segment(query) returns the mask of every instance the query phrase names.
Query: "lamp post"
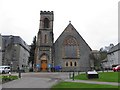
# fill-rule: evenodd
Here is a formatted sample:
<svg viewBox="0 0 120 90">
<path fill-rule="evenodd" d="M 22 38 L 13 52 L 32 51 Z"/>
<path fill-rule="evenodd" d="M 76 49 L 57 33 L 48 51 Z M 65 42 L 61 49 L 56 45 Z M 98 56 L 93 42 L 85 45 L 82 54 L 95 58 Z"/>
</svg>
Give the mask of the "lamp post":
<svg viewBox="0 0 120 90">
<path fill-rule="evenodd" d="M 11 74 L 12 72 L 12 68 L 13 62 L 11 60 Z"/>
<path fill-rule="evenodd" d="M 17 65 L 18 77 L 21 78 L 21 70 L 19 66 L 20 65 Z"/>
<path fill-rule="evenodd" d="M 51 67 L 51 64 L 48 64 L 48 70 L 50 73 L 51 69 L 50 71 Z"/>
</svg>

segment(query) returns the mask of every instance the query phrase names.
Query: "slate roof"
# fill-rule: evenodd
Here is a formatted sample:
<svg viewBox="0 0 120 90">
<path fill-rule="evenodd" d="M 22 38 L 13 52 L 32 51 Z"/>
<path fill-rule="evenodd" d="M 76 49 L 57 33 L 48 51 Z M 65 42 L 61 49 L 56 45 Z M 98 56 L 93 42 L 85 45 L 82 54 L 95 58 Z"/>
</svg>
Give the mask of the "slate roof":
<svg viewBox="0 0 120 90">
<path fill-rule="evenodd" d="M 13 43 L 14 44 L 18 44 L 22 46 L 22 47 L 28 51 L 29 51 L 29 48 L 25 41 L 19 36 L 6 35 L 2 35 L 4 46 L 6 46 L 6 48 L 9 44 Z"/>
<path fill-rule="evenodd" d="M 90 49 L 91 51 L 92 49 L 90 47 L 83 38 L 75 28 L 71 23 L 71 21 L 64 30 L 57 39 L 54 44 L 56 43 L 63 34 L 64 33 L 67 31 L 67 28 L 72 27 L 73 28 L 72 31 L 73 29 L 76 33 L 77 31 L 77 33 L 80 37 Z M 70 30 L 69 28 L 68 30 Z"/>
<path fill-rule="evenodd" d="M 115 52 L 119 50 L 120 50 L 120 43 L 118 43 L 118 44 L 111 48 L 108 52 L 108 54 Z"/>
</svg>

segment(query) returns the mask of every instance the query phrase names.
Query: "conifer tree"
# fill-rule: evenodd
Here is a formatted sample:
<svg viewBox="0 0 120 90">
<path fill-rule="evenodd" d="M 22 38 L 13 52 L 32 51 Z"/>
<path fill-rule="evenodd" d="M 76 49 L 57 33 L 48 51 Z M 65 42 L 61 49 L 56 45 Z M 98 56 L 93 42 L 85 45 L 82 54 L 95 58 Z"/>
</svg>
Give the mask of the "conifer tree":
<svg viewBox="0 0 120 90">
<path fill-rule="evenodd" d="M 33 41 L 31 45 L 30 46 L 30 55 L 28 63 L 30 64 L 31 63 L 32 64 L 32 68 L 33 68 L 34 60 L 35 51 L 36 45 L 36 35 L 33 39 Z"/>
</svg>

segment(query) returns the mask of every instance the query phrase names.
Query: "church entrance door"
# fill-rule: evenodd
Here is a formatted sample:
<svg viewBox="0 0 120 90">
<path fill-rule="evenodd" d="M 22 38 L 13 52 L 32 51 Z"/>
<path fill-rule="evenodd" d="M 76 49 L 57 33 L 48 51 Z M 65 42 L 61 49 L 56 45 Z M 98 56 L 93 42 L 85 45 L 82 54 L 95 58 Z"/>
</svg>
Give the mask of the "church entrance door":
<svg viewBox="0 0 120 90">
<path fill-rule="evenodd" d="M 46 71 L 47 69 L 47 60 L 42 60 L 41 63 L 41 67 L 42 71 Z"/>
<path fill-rule="evenodd" d="M 41 71 L 47 71 L 47 56 L 45 55 L 44 54 L 41 58 Z"/>
</svg>

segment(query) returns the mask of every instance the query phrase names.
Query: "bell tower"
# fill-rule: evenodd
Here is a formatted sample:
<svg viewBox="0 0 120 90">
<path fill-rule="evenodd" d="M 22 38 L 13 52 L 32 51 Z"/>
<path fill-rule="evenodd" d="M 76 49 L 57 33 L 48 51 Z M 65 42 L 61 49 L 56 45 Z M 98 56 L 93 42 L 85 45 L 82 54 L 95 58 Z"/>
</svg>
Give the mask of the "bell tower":
<svg viewBox="0 0 120 90">
<path fill-rule="evenodd" d="M 35 64 L 34 66 L 36 71 L 50 71 L 53 65 L 53 44 L 54 40 L 53 29 L 53 24 L 54 16 L 53 11 L 41 11 L 40 14 L 40 20 L 39 29 L 37 37 L 37 44 L 35 52 Z"/>
</svg>

